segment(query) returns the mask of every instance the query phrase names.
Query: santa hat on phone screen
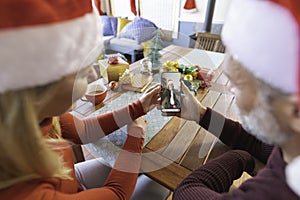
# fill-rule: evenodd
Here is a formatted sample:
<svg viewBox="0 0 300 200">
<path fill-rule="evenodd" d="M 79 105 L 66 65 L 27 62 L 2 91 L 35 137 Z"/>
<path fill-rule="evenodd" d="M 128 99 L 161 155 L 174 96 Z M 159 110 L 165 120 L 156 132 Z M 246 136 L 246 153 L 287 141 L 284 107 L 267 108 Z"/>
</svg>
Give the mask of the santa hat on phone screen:
<svg viewBox="0 0 300 200">
<path fill-rule="evenodd" d="M 255 76 L 272 86 L 286 93 L 299 95 L 300 83 L 300 0 L 232 0 L 224 25 L 222 32 L 222 40 L 229 52 L 247 69 Z M 292 163 L 288 165 L 286 173 L 287 175 L 287 181 L 291 188 L 300 196 L 300 157 Z"/>
<path fill-rule="evenodd" d="M 56 81 L 69 74 L 75 73 L 79 70 L 91 64 L 101 52 L 102 48 L 102 32 L 100 18 L 97 10 L 91 1 L 74 0 L 57 0 L 53 1 L 41 0 L 21 0 L 17 1 L 5 0 L 0 0 L 0 53 L 1 57 L 0 62 L 0 94 L 8 91 L 43 85 Z"/>
</svg>

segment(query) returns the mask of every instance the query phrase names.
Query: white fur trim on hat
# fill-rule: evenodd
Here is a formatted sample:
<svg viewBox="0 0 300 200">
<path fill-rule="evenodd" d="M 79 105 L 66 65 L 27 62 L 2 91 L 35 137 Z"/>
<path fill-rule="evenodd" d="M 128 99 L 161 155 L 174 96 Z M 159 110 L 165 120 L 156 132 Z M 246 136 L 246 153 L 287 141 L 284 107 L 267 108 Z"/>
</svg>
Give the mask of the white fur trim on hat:
<svg viewBox="0 0 300 200">
<path fill-rule="evenodd" d="M 246 0 L 233 0 L 230 7 L 228 14 L 225 20 L 222 32 L 222 39 L 228 50 L 239 62 L 258 78 L 275 87 L 289 93 L 294 93 L 298 92 L 299 54 L 299 25 L 289 10 L 277 4 L 270 1 Z"/>
<path fill-rule="evenodd" d="M 65 21 L 48 24 L 35 25 L 6 29 L 0 31 L 0 53 L 1 57 L 0 62 L 1 67 L 0 78 L 0 93 L 13 90 L 42 85 L 58 80 L 65 76 L 75 72 L 80 69 L 86 67 L 92 63 L 100 53 L 103 47 L 102 40 L 102 32 L 100 18 L 94 7 L 94 12 L 88 13 L 80 17 Z"/>
<path fill-rule="evenodd" d="M 288 164 L 285 171 L 286 175 L 287 182 L 290 188 L 300 197 L 300 156 L 296 157 L 291 163 Z"/>
</svg>

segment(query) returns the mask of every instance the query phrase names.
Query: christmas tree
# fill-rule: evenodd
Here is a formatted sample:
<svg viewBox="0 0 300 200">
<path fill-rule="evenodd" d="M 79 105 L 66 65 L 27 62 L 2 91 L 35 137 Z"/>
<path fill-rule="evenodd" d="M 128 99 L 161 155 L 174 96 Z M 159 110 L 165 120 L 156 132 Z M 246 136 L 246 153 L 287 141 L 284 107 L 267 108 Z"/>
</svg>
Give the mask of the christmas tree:
<svg viewBox="0 0 300 200">
<path fill-rule="evenodd" d="M 163 48 L 162 45 L 162 33 L 161 29 L 158 29 L 153 32 L 153 36 L 151 40 L 151 44 L 150 44 L 148 53 L 147 57 L 148 57 L 152 64 L 152 71 L 153 73 L 157 73 L 159 72 L 160 64 L 161 64 L 159 58 L 160 60 L 161 54 L 158 52 Z"/>
</svg>

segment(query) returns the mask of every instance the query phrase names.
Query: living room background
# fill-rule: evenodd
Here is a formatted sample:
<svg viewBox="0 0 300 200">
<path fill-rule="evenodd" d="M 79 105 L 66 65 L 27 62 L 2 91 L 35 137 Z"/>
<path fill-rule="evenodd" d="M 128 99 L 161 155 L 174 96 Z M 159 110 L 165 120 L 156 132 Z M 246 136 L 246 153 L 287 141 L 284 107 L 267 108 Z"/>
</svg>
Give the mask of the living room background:
<svg viewBox="0 0 300 200">
<path fill-rule="evenodd" d="M 155 23 L 159 27 L 163 29 L 172 31 L 175 33 L 179 32 L 185 34 L 190 35 L 197 32 L 201 31 L 203 23 L 204 23 L 207 10 L 207 5 L 209 0 L 195 0 L 196 9 L 191 12 L 183 8 L 187 0 L 136 0 L 135 2 L 138 15 L 151 21 Z M 130 0 L 101 0 L 101 7 L 103 11 L 109 15 L 124 17 L 129 17 L 127 18 L 132 19 L 136 16 L 131 12 Z M 216 33 L 220 32 L 226 16 L 228 8 L 232 0 L 216 0 L 212 24 L 212 28 L 211 32 Z M 176 38 L 176 33 L 172 36 Z"/>
</svg>

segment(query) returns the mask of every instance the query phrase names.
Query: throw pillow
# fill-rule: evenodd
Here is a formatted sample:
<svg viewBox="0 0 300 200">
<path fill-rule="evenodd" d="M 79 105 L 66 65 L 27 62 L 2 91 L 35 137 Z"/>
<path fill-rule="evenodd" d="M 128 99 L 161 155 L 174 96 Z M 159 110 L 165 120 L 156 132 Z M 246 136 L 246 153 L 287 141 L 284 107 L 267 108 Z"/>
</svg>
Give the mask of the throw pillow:
<svg viewBox="0 0 300 200">
<path fill-rule="evenodd" d="M 123 28 L 121 32 L 118 36 L 121 38 L 127 38 L 136 40 L 138 44 L 139 44 L 152 38 L 153 37 L 153 33 L 157 28 L 157 26 L 152 22 L 148 20 L 141 17 L 136 17 L 133 21 L 129 23 Z"/>
<path fill-rule="evenodd" d="M 110 20 L 112 29 L 114 36 L 117 36 L 117 31 L 118 21 L 118 17 L 110 17 Z"/>
<path fill-rule="evenodd" d="M 117 24 L 117 35 L 119 35 L 119 34 L 124 27 L 133 20 L 130 20 L 126 18 L 124 18 L 118 17 Z"/>
<path fill-rule="evenodd" d="M 111 20 L 109 16 L 101 15 L 102 27 L 103 35 L 106 36 L 114 35 L 113 28 L 112 30 Z"/>
</svg>

